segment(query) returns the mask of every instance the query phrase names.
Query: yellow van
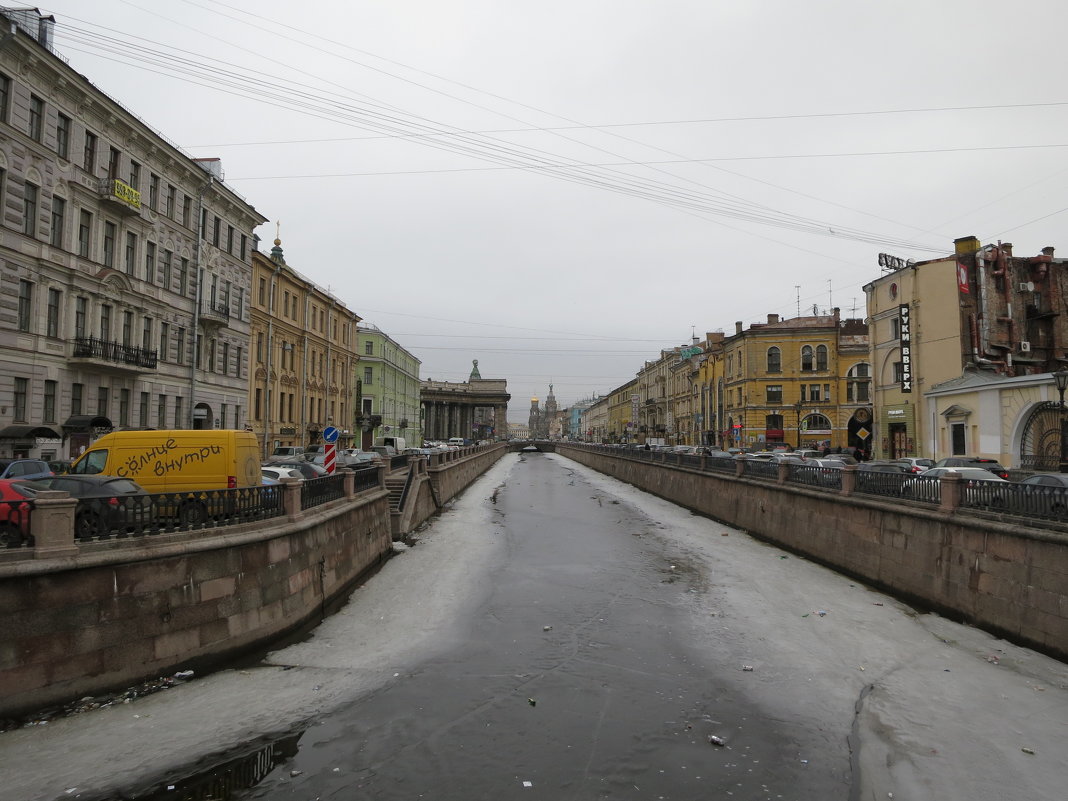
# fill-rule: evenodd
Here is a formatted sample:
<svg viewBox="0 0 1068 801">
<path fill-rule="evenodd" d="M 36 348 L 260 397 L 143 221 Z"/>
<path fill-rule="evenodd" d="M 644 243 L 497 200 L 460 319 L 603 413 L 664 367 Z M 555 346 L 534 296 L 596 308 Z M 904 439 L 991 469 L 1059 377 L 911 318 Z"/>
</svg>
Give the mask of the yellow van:
<svg viewBox="0 0 1068 801">
<path fill-rule="evenodd" d="M 70 473 L 113 475 L 132 479 L 150 493 L 214 490 L 261 486 L 261 477 L 258 442 L 252 432 L 233 430 L 129 430 L 110 433 L 95 441 L 70 467 Z"/>
</svg>

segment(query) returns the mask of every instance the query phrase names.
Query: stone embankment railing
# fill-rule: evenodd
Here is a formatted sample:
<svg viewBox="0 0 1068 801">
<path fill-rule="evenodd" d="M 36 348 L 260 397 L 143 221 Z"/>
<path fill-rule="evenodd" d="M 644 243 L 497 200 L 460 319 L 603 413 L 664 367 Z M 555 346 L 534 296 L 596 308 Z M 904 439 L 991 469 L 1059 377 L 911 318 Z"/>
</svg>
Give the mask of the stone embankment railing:
<svg viewBox="0 0 1068 801">
<path fill-rule="evenodd" d="M 557 443 L 557 452 L 606 474 L 847 573 L 896 596 L 1064 659 L 1068 658 L 1068 514 L 1047 496 L 1004 487 L 1002 494 L 952 475 L 935 481 L 903 476 L 895 483 L 852 468 L 830 472 L 790 465 L 694 457 L 683 459 L 671 453 L 634 453 L 618 448 Z M 1039 510 L 1032 514 L 1006 512 L 1018 504 Z"/>
<path fill-rule="evenodd" d="M 202 671 L 320 620 L 332 602 L 344 597 L 359 579 L 391 555 L 393 542 L 433 515 L 508 451 L 502 443 L 413 458 L 403 508 L 391 509 L 385 468 L 311 481 L 288 480 L 283 486 L 232 492 L 256 493 L 259 500 L 246 515 L 242 503 L 230 504 L 225 526 L 215 517 L 200 527 L 145 522 L 124 533 L 108 531 L 76 537 L 77 501 L 62 493 L 40 493 L 30 514 L 32 545 L 0 550 L 0 716 L 5 718 L 183 669 Z M 173 500 L 156 498 L 153 505 L 173 509 Z M 270 503 L 262 490 L 282 491 Z"/>
</svg>

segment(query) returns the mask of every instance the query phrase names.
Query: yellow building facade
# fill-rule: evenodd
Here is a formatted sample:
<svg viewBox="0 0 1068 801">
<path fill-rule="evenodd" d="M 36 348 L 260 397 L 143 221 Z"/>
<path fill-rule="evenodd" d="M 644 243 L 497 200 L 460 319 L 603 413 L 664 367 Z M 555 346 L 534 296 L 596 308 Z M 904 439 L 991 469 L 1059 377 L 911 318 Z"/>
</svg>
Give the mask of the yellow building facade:
<svg viewBox="0 0 1068 801">
<path fill-rule="evenodd" d="M 872 410 L 867 328 L 863 320 L 841 320 L 837 308 L 831 314 L 780 320 L 778 315 L 768 315 L 767 323 L 755 324 L 743 330 L 741 323 L 736 324 L 736 334 L 724 340 L 720 378 L 704 370 L 708 379 L 715 380 L 714 396 L 721 413 L 720 446 L 757 449 L 786 445 L 799 448 L 846 447 L 870 450 Z"/>
<path fill-rule="evenodd" d="M 322 442 L 322 432 L 328 425 L 339 429 L 338 447 L 359 446 L 359 435 L 354 422 L 360 403 L 356 396 L 357 324 L 361 318 L 345 307 L 342 302 L 286 264 L 278 239 L 269 256 L 254 250 L 250 330 L 252 371 L 249 386 L 249 425 L 256 434 L 265 457 L 279 445 L 306 446 Z"/>
</svg>

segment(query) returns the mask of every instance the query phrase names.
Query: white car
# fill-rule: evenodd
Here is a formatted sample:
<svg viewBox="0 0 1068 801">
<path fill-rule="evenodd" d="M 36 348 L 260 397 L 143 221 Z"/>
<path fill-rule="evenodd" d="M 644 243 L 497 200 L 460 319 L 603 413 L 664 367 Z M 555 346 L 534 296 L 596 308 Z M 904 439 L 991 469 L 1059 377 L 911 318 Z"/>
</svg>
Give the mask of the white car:
<svg viewBox="0 0 1068 801">
<path fill-rule="evenodd" d="M 265 478 L 270 478 L 279 481 L 288 478 L 293 478 L 302 479 L 303 477 L 299 470 L 281 467 L 267 466 L 261 467 L 261 476 Z"/>
</svg>

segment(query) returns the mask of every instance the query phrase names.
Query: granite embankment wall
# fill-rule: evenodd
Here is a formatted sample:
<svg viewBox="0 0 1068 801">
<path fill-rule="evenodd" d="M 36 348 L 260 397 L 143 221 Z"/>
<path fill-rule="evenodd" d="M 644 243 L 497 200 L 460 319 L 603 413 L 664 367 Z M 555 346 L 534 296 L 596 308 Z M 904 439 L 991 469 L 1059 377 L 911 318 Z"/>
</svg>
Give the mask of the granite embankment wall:
<svg viewBox="0 0 1068 801">
<path fill-rule="evenodd" d="M 422 523 L 508 452 L 504 444 L 465 449 L 418 462 L 404 509 L 392 510 L 384 476 L 371 488 L 355 494 L 350 478 L 343 499 L 301 510 L 299 481 L 286 486 L 284 516 L 228 527 L 77 543 L 73 537 L 75 502 L 69 499 L 41 501 L 32 515 L 36 546 L 0 556 L 0 719 L 186 669 L 205 670 L 322 618 L 331 601 L 342 598 L 359 579 L 390 556 L 398 517 L 405 533 Z"/>
<path fill-rule="evenodd" d="M 768 481 L 633 460 L 560 443 L 557 452 L 594 469 L 854 576 L 899 598 L 970 623 L 1068 661 L 1068 525 L 1052 523 L 1047 525 L 1011 517 L 882 500 L 874 496 L 835 493 Z"/>
</svg>

